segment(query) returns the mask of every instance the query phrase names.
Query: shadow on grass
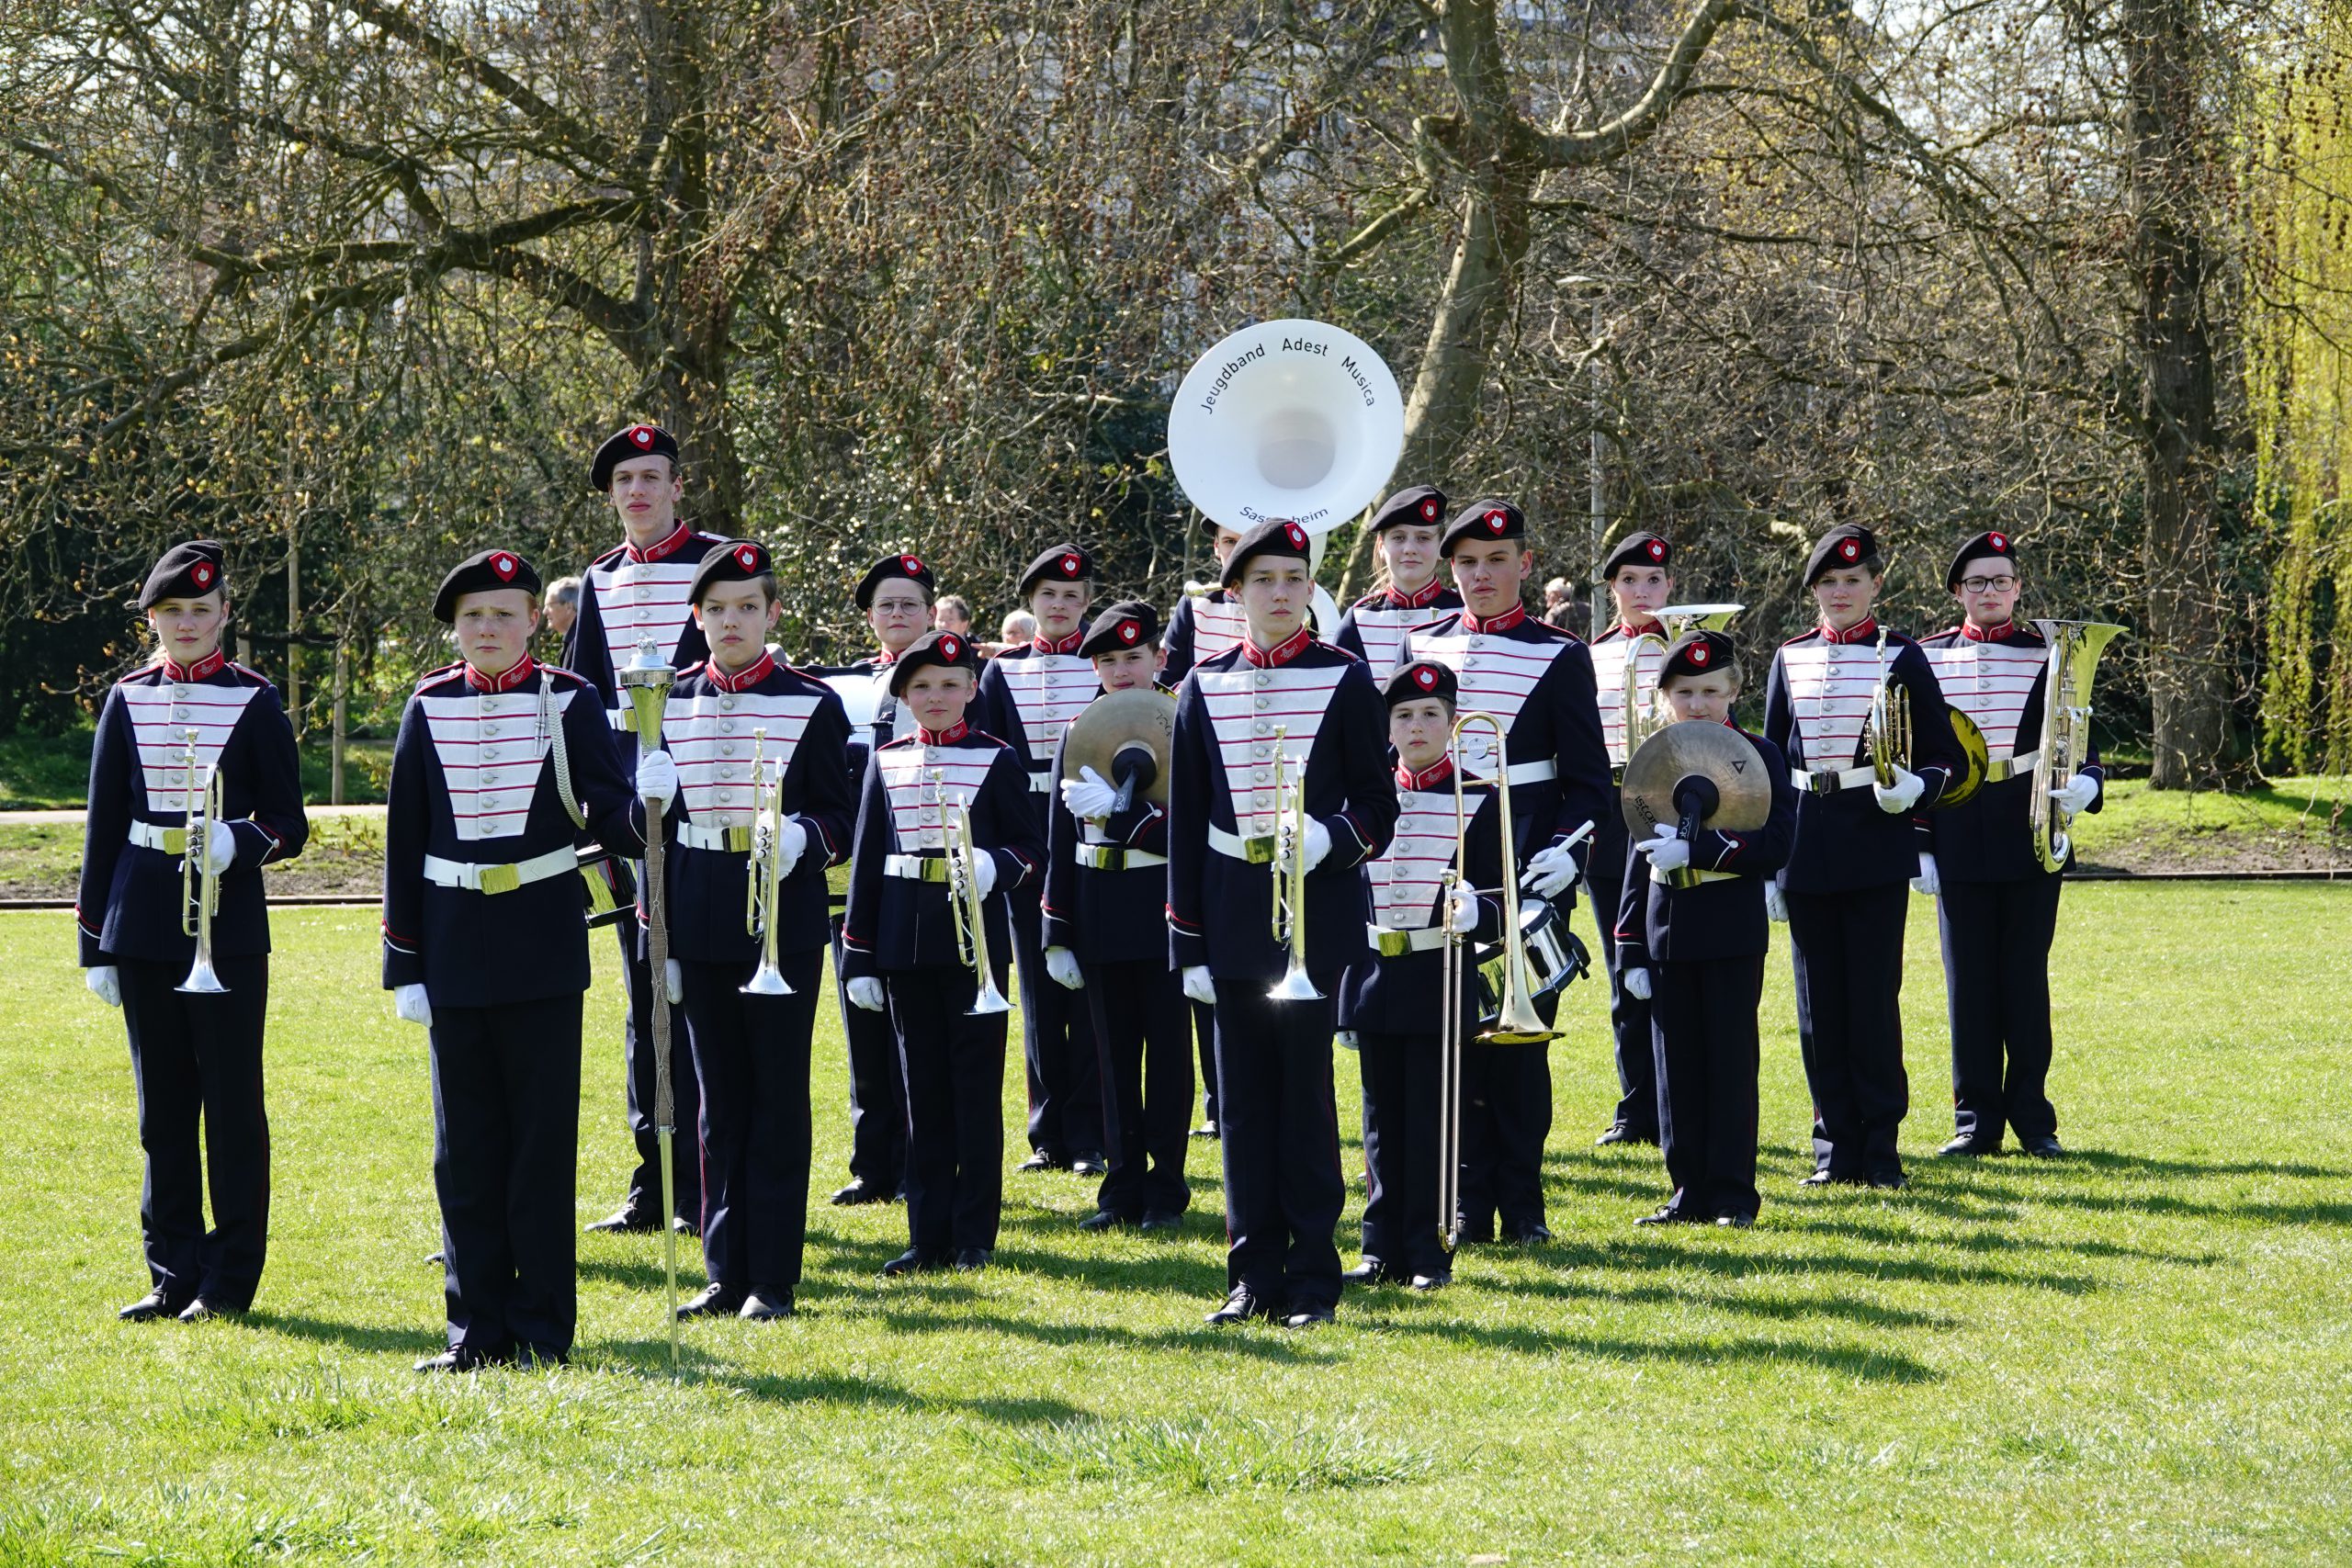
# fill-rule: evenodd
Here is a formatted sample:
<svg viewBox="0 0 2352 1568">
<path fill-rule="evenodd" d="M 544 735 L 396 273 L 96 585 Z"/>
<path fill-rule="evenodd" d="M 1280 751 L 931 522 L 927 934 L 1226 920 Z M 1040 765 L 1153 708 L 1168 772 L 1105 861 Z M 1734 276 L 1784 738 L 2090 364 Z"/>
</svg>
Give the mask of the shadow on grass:
<svg viewBox="0 0 2352 1568">
<path fill-rule="evenodd" d="M 1489 1292 L 1507 1298 L 1548 1298 L 1706 1309 L 1779 1321 L 1832 1318 L 1880 1328 L 1950 1330 L 1962 1326 L 1963 1319 L 1951 1314 L 1887 1305 L 1867 1299 L 1844 1295 L 1808 1295 L 1798 1298 L 1766 1298 L 1713 1294 L 1656 1284 L 1611 1286 L 1569 1277 L 1504 1282 L 1464 1276 L 1453 1288 Z"/>
<path fill-rule="evenodd" d="M 1790 1252 L 1733 1252 L 1629 1239 L 1589 1244 L 1556 1243 L 1549 1249 L 1563 1269 L 1598 1271 L 1688 1269 L 1732 1280 L 1764 1275 L 1783 1278 L 1816 1273 L 1849 1274 L 1856 1277 L 1951 1285 L 1989 1285 L 2044 1289 L 2069 1295 L 2091 1294 L 2102 1289 L 2101 1281 L 2084 1275 L 2024 1269 L 2008 1269 L 1919 1258 L 1802 1249 Z M 1935 1246 L 1932 1237 L 1910 1237 L 1911 1246 Z"/>
<path fill-rule="evenodd" d="M 256 1307 L 241 1321 L 246 1325 L 314 1342 L 338 1344 L 356 1350 L 375 1353 L 397 1352 L 415 1356 L 435 1354 L 447 1348 L 447 1335 L 439 1326 L 397 1327 L 336 1321 Z"/>
<path fill-rule="evenodd" d="M 882 1320 L 896 1332 L 922 1332 L 968 1329 L 997 1333 L 1054 1346 L 1116 1347 L 1133 1350 L 1208 1351 L 1295 1365 L 1329 1364 L 1346 1359 L 1343 1349 L 1323 1347 L 1315 1336 L 1267 1325 L 1216 1329 L 1201 1323 L 1149 1328 L 1135 1328 L 1118 1325 L 1057 1323 L 993 1313 L 974 1313 L 935 1317 L 912 1313 L 886 1311 Z"/>
<path fill-rule="evenodd" d="M 1498 1327 L 1452 1323 L 1426 1324 L 1406 1319 L 1388 1319 L 1364 1326 L 1525 1354 L 1569 1353 L 1627 1361 L 1664 1360 L 1705 1365 L 1738 1362 L 1807 1366 L 1862 1380 L 1911 1384 L 1936 1381 L 1942 1375 L 1914 1357 L 1883 1348 L 1815 1344 L 1753 1337 L 1680 1340 L 1652 1340 L 1525 1326 Z"/>
</svg>

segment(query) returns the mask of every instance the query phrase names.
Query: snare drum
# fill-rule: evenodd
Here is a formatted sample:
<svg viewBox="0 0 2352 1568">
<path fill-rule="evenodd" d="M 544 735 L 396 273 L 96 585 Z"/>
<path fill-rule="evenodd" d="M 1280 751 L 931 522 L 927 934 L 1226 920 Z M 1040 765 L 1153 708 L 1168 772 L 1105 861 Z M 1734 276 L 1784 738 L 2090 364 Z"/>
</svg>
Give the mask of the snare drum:
<svg viewBox="0 0 2352 1568">
<path fill-rule="evenodd" d="M 587 926 L 594 928 L 617 923 L 634 911 L 638 893 L 631 862 L 602 849 L 583 849 L 578 852 L 579 870 L 582 884 Z"/>
<path fill-rule="evenodd" d="M 1519 943 L 1524 954 L 1531 1000 L 1538 1004 L 1557 996 L 1589 969 L 1589 952 L 1556 907 L 1548 900 L 1521 890 Z M 1493 1028 L 1500 1018 L 1500 999 L 1505 985 L 1505 950 L 1498 944 L 1480 949 L 1476 968 L 1477 1020 L 1481 1032 Z"/>
</svg>

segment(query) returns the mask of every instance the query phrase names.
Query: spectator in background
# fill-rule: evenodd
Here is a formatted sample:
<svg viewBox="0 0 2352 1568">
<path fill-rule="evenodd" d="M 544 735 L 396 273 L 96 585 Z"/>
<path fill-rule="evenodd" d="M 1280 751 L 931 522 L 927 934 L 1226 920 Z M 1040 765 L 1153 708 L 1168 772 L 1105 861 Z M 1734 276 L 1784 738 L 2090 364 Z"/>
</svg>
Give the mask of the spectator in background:
<svg viewBox="0 0 2352 1568">
<path fill-rule="evenodd" d="M 578 610 L 582 579 L 575 576 L 568 576 L 557 580 L 549 585 L 546 604 L 546 624 L 560 649 L 569 635 Z"/>
<path fill-rule="evenodd" d="M 967 601 L 958 595 L 950 594 L 941 597 L 933 608 L 933 629 L 951 632 L 970 639 L 972 626 L 972 612 Z"/>
<path fill-rule="evenodd" d="M 1552 624 L 1561 624 L 1554 619 L 1555 613 L 1573 603 L 1574 595 L 1571 584 L 1565 577 L 1554 577 L 1544 584 L 1544 618 Z"/>
<path fill-rule="evenodd" d="M 1024 609 L 1017 609 L 1007 614 L 1001 624 L 1000 638 L 997 642 L 979 645 L 979 650 L 985 657 L 991 658 L 1010 648 L 1021 646 L 1031 642 L 1036 635 L 1036 622 L 1034 615 Z"/>
</svg>

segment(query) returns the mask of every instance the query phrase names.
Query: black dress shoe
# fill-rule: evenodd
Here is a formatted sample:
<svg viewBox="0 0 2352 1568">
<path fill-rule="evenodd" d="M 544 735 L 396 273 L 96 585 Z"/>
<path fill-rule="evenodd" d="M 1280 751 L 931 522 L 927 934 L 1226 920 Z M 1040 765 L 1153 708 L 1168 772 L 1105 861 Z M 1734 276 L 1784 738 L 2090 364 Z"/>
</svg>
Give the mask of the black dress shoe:
<svg viewBox="0 0 2352 1568">
<path fill-rule="evenodd" d="M 1491 1227 L 1460 1224 L 1455 1238 L 1457 1247 L 1470 1245 L 1489 1245 L 1495 1241 L 1495 1234 Z"/>
<path fill-rule="evenodd" d="M 1069 1168 L 1074 1175 L 1098 1177 L 1107 1173 L 1107 1164 L 1104 1156 L 1100 1151 L 1078 1151 L 1072 1157 Z"/>
<path fill-rule="evenodd" d="M 1445 1288 L 1453 1282 L 1450 1272 L 1432 1274 L 1413 1274 L 1408 1281 L 1408 1288 L 1413 1292 L 1426 1293 Z"/>
<path fill-rule="evenodd" d="M 976 1271 L 987 1269 L 992 1265 L 993 1249 L 972 1247 L 958 1249 L 955 1255 L 953 1266 L 957 1271 Z"/>
<path fill-rule="evenodd" d="M 1954 1137 L 1938 1149 L 1938 1156 L 1985 1156 L 1998 1154 L 2001 1145 L 1998 1139 L 1983 1139 L 1972 1134 L 1962 1134 Z"/>
<path fill-rule="evenodd" d="M 2036 1137 L 2022 1139 L 2021 1145 L 2029 1156 L 2040 1158 L 2054 1158 L 2063 1157 L 2065 1152 L 2055 1134 L 2046 1134 Z"/>
<path fill-rule="evenodd" d="M 1210 1120 L 1191 1130 L 1190 1136 L 1194 1138 L 1216 1139 L 1220 1136 L 1219 1127 L 1216 1121 Z"/>
<path fill-rule="evenodd" d="M 1754 1215 L 1741 1211 L 1730 1211 L 1716 1215 L 1713 1223 L 1717 1226 L 1727 1228 L 1750 1228 L 1754 1222 Z"/>
<path fill-rule="evenodd" d="M 1381 1259 L 1375 1256 L 1366 1255 L 1356 1267 L 1343 1271 L 1340 1278 L 1344 1285 L 1368 1286 L 1386 1282 L 1393 1277 Z"/>
<path fill-rule="evenodd" d="M 1079 1227 L 1081 1231 L 1099 1233 L 1127 1225 L 1132 1223 L 1125 1217 L 1108 1210 L 1100 1210 L 1079 1223 Z"/>
<path fill-rule="evenodd" d="M 513 1364 L 523 1370 L 541 1370 L 570 1365 L 568 1353 L 551 1347 L 524 1343 L 518 1345 L 511 1359 Z"/>
<path fill-rule="evenodd" d="M 503 1363 L 514 1359 L 509 1354 L 484 1354 L 467 1344 L 451 1348 L 437 1355 L 414 1362 L 413 1370 L 420 1372 L 468 1372 Z"/>
<path fill-rule="evenodd" d="M 1069 1164 L 1068 1158 L 1057 1151 L 1039 1148 L 1015 1168 L 1022 1172 L 1037 1172 L 1067 1168 Z"/>
<path fill-rule="evenodd" d="M 1908 1186 L 1907 1177 L 1899 1169 L 1883 1170 L 1871 1173 L 1866 1179 L 1871 1189 L 1885 1190 L 1900 1190 Z"/>
<path fill-rule="evenodd" d="M 219 1318 L 241 1316 L 243 1310 L 208 1300 L 199 1295 L 186 1305 L 176 1315 L 179 1322 L 193 1324 Z"/>
<path fill-rule="evenodd" d="M 1257 1296 L 1246 1287 L 1238 1287 L 1233 1290 L 1221 1306 L 1205 1316 L 1204 1321 L 1211 1325 L 1225 1326 L 1238 1325 L 1253 1318 L 1276 1318 L 1280 1312 L 1279 1304 Z"/>
<path fill-rule="evenodd" d="M 739 1318 L 749 1321 L 763 1322 L 796 1316 L 795 1296 L 791 1287 L 754 1285 L 745 1295 L 738 1312 Z"/>
<path fill-rule="evenodd" d="M 944 1267 L 948 1260 L 945 1256 L 912 1247 L 883 1265 L 880 1273 L 886 1279 L 914 1273 L 933 1271 Z"/>
<path fill-rule="evenodd" d="M 1526 1246 L 1548 1244 L 1553 1238 L 1552 1234 L 1545 1225 L 1540 1223 L 1532 1223 L 1522 1225 L 1508 1227 L 1504 1233 L 1506 1240 L 1514 1244 Z"/>
<path fill-rule="evenodd" d="M 714 1281 L 706 1285 L 700 1292 L 676 1309 L 676 1315 L 681 1321 L 704 1316 L 733 1315 L 740 1311 L 746 1294 L 741 1288 Z"/>
<path fill-rule="evenodd" d="M 1334 1310 L 1329 1306 L 1317 1305 L 1286 1314 L 1282 1321 L 1286 1328 L 1300 1330 L 1311 1329 L 1336 1322 Z"/>
<path fill-rule="evenodd" d="M 1687 1213 L 1676 1209 L 1669 1204 L 1662 1207 L 1654 1213 L 1637 1217 L 1633 1223 L 1637 1226 L 1651 1226 L 1693 1223 L 1693 1216 Z"/>
<path fill-rule="evenodd" d="M 1617 1144 L 1640 1145 L 1655 1145 L 1659 1141 L 1656 1131 L 1645 1132 L 1619 1123 L 1611 1126 L 1595 1139 L 1595 1146 L 1605 1146 Z"/>
<path fill-rule="evenodd" d="M 831 1194 L 829 1203 L 838 1206 L 851 1206 L 891 1201 L 893 1193 L 878 1184 L 870 1184 L 862 1178 L 855 1178 Z"/>
<path fill-rule="evenodd" d="M 654 1215 L 656 1206 L 633 1197 L 613 1213 L 586 1226 L 586 1232 L 627 1233 L 655 1232 L 660 1228 Z"/>
<path fill-rule="evenodd" d="M 118 1319 L 128 1322 L 142 1322 L 178 1317 L 188 1303 L 172 1299 L 158 1290 L 119 1310 Z"/>
<path fill-rule="evenodd" d="M 1161 1210 L 1146 1210 L 1138 1226 L 1144 1233 L 1176 1232 L 1182 1228 L 1182 1216 L 1180 1213 Z"/>
</svg>

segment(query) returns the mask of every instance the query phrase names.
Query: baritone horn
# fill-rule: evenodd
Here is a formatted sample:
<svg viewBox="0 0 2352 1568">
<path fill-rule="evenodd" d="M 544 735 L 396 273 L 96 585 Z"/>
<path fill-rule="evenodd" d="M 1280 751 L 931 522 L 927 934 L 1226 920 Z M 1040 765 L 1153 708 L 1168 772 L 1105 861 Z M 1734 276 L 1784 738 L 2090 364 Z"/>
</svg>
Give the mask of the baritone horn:
<svg viewBox="0 0 2352 1568">
<path fill-rule="evenodd" d="M 1887 657 L 1887 629 L 1881 627 L 1877 642 L 1878 671 L 1869 710 L 1865 719 L 1865 730 L 1874 778 L 1880 788 L 1893 787 L 1900 772 L 1909 770 L 1913 753 L 1913 731 L 1908 688 L 1889 679 Z"/>
<path fill-rule="evenodd" d="M 195 939 L 196 950 L 189 973 L 175 989 L 190 994 L 222 994 L 229 990 L 216 974 L 212 948 L 212 926 L 219 906 L 219 874 L 210 862 L 209 837 L 220 821 L 223 795 L 218 765 L 200 770 L 198 759 L 199 730 L 187 730 L 185 815 L 183 831 L 183 933 Z"/>
<path fill-rule="evenodd" d="M 942 810 L 951 910 L 954 917 L 959 961 L 974 971 L 977 984 L 975 1001 L 964 1010 L 967 1016 L 988 1016 L 1008 1012 L 1011 1005 L 995 982 L 986 927 L 986 899 L 979 890 L 977 871 L 978 851 L 972 828 L 968 798 L 960 798 Z M 939 794 L 943 774 L 935 770 L 931 775 L 935 798 Z"/>
<path fill-rule="evenodd" d="M 762 938 L 759 964 L 752 978 L 738 988 L 746 995 L 787 996 L 794 992 L 780 972 L 777 908 L 782 883 L 780 842 L 783 821 L 783 769 L 780 759 L 772 785 L 764 775 L 764 727 L 753 728 L 752 784 L 757 808 L 747 870 L 746 908 L 747 934 Z"/>
<path fill-rule="evenodd" d="M 2064 814 L 2056 811 L 2049 792 L 2056 781 L 2071 780 L 2087 756 L 2092 687 L 2098 663 L 2105 646 L 2126 628 L 2114 624 L 2037 619 L 2033 624 L 2050 645 L 2039 752 L 2031 781 L 2029 813 L 2036 857 L 2044 871 L 2054 874 L 2063 869 L 2072 851 Z"/>
<path fill-rule="evenodd" d="M 1657 695 L 1654 682 L 1645 703 L 1641 677 L 1641 663 L 1645 644 L 1653 645 L 1661 661 L 1668 647 L 1668 640 L 1649 632 L 1640 632 L 1627 641 L 1622 675 L 1621 707 L 1624 752 L 1628 760 L 1662 724 L 1656 706 Z"/>
<path fill-rule="evenodd" d="M 1267 993 L 1270 999 L 1280 1001 L 1321 1000 L 1324 995 L 1316 989 L 1306 967 L 1306 874 L 1305 852 L 1307 822 L 1304 787 L 1304 764 L 1291 764 L 1285 752 L 1286 727 L 1277 727 L 1274 734 L 1273 792 L 1278 818 L 1272 869 L 1272 935 L 1275 942 L 1288 949 L 1284 976 Z"/>
</svg>

